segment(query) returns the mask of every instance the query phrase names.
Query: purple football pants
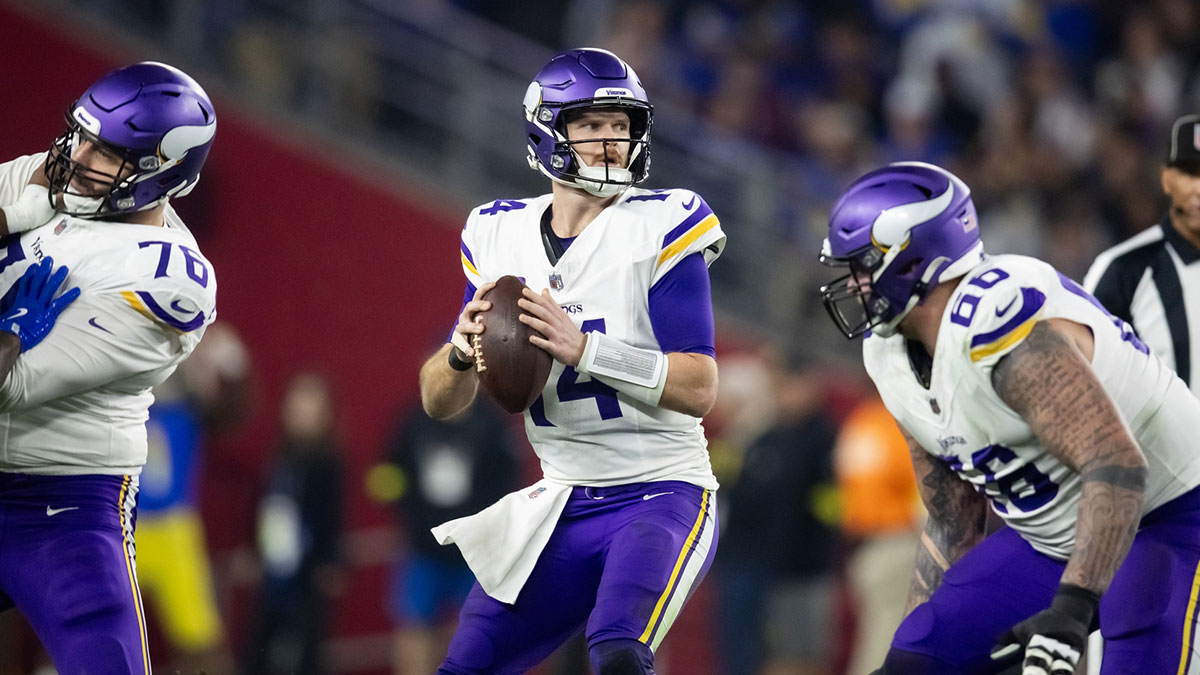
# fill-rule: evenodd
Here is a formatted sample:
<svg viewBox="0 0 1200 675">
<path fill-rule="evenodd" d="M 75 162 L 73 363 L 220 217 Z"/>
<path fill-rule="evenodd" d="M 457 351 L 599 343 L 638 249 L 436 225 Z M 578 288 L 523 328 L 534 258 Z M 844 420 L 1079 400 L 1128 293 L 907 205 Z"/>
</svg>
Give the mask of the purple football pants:
<svg viewBox="0 0 1200 675">
<path fill-rule="evenodd" d="M 539 663 L 585 624 L 588 643 L 594 654 L 597 644 L 614 639 L 637 640 L 652 650 L 658 647 L 683 605 L 704 577 L 715 553 L 718 536 L 715 493 L 688 483 L 669 481 L 609 487 L 575 487 L 549 541 L 513 606 L 490 598 L 476 582 L 460 614 L 460 623 L 438 674 L 523 673 Z"/>
<path fill-rule="evenodd" d="M 902 623 L 894 637 L 888 662 L 909 675 L 997 673 L 988 656 L 997 638 L 1014 625 L 1049 606 L 1066 564 L 1037 552 L 1012 529 L 1003 528 L 975 548 L 947 571 L 943 584 L 926 603 L 915 609 Z M 1101 675 L 1200 673 L 1196 636 L 1197 595 L 1200 590 L 1200 489 L 1195 489 L 1145 515 L 1129 553 L 1100 602 L 1099 623 L 1105 644 Z"/>
<path fill-rule="evenodd" d="M 66 675 L 150 674 L 150 667 L 142 609 L 135 571 L 134 530 L 137 478 L 132 476 L 39 476 L 0 472 L 0 610 L 16 606 L 29 621 L 49 653 L 58 671 Z"/>
</svg>

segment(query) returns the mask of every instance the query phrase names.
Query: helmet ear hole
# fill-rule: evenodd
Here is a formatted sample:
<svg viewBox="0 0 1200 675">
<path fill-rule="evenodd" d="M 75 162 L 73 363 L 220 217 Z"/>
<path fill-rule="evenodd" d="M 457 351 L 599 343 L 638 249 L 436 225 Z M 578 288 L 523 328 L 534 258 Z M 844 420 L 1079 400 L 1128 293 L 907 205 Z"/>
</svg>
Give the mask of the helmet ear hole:
<svg viewBox="0 0 1200 675">
<path fill-rule="evenodd" d="M 918 257 L 907 262 L 899 271 L 899 276 L 907 276 L 920 269 L 925 259 Z"/>
</svg>

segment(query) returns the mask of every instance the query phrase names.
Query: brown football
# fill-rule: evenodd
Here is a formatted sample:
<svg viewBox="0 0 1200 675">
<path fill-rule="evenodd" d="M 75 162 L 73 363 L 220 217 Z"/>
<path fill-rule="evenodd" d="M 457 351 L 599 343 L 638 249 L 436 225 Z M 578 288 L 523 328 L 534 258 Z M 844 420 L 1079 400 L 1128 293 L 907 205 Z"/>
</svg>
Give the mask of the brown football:
<svg viewBox="0 0 1200 675">
<path fill-rule="evenodd" d="M 477 315 L 485 330 L 482 334 L 473 338 L 473 346 L 476 353 L 476 371 L 486 391 L 509 413 L 520 413 L 527 409 L 540 394 L 547 380 L 552 364 L 552 358 L 549 353 L 532 344 L 528 338 L 536 332 L 517 318 L 522 312 L 517 303 L 525 286 L 516 276 L 506 275 L 497 280 L 496 286 L 481 297 L 492 303 L 491 308 Z"/>
</svg>

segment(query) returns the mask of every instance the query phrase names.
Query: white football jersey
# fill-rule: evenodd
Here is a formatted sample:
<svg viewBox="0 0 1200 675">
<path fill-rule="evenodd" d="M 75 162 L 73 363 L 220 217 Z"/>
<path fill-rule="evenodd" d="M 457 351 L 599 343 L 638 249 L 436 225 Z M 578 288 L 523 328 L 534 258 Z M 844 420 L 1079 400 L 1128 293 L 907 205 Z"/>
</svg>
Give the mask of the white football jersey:
<svg viewBox="0 0 1200 675">
<path fill-rule="evenodd" d="M 0 471 L 46 474 L 139 474 L 147 452 L 146 422 L 152 387 L 163 381 L 199 342 L 206 326 L 215 318 L 216 281 L 211 264 L 201 255 L 195 240 L 169 205 L 164 227 L 89 220 L 57 215 L 46 224 L 26 233 L 0 239 L 0 291 L 9 289 L 29 265 L 47 256 L 71 269 L 63 288 L 80 287 L 81 295 L 65 309 L 44 341 L 22 354 L 0 389 Z M 43 153 L 0 164 L 0 204 L 11 204 L 46 157 Z"/>
<path fill-rule="evenodd" d="M 468 281 L 476 287 L 509 274 L 521 277 L 534 292 L 546 289 L 583 332 L 597 330 L 637 348 L 660 350 L 651 325 L 648 298 L 651 287 L 684 257 L 701 251 L 709 264 L 722 252 L 726 240 L 716 216 L 704 201 L 692 191 L 628 189 L 584 229 L 555 264 L 551 264 L 542 239 L 541 218 L 553 198 L 550 194 L 526 200 L 501 200 L 473 209 L 463 230 L 461 259 Z M 665 480 L 683 480 L 712 490 L 718 487 L 709 463 L 706 441 L 698 418 L 637 402 L 555 360 L 542 396 L 524 413 L 527 433 L 546 477 L 559 483 L 601 486 Z"/>
<path fill-rule="evenodd" d="M 1115 318 L 1079 286 L 1044 262 L 1020 255 L 991 256 L 962 279 L 949 302 L 939 330 L 929 390 L 924 388 L 910 363 L 904 336 L 871 336 L 864 342 L 864 361 L 889 410 L 927 451 L 943 460 L 991 502 L 993 510 L 1042 553 L 1065 560 L 1073 549 L 1077 510 L 1082 488 L 1079 475 L 1043 449 L 1023 419 L 1001 400 L 991 384 L 992 367 L 1027 336 L 1036 322 L 1051 318 L 1064 318 L 1090 327 L 1095 339 L 1092 367 L 1146 456 L 1149 472 L 1143 514 L 1200 485 L 1200 459 L 1195 446 L 1195 420 L 1200 419 L 1200 403 L 1175 374 L 1148 351 L 1125 322 Z"/>
</svg>

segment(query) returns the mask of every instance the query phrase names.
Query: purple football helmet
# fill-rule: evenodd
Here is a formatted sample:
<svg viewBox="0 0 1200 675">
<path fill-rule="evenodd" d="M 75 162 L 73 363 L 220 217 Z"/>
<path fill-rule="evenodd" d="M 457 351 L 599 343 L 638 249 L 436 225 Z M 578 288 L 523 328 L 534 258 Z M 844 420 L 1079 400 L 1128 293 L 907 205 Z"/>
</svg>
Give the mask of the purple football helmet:
<svg viewBox="0 0 1200 675">
<path fill-rule="evenodd" d="M 216 127 L 215 111 L 207 94 L 192 78 L 174 67 L 154 62 L 142 62 L 113 71 L 90 86 L 66 111 L 67 131 L 54 142 L 46 167 L 52 203 L 60 193 L 65 204 L 57 210 L 82 218 L 103 218 L 150 209 L 171 197 L 187 195 L 195 186 L 212 143 Z M 116 172 L 109 175 L 72 159 L 73 152 L 86 140 L 121 162 Z M 99 190 L 79 185 L 100 185 Z"/>
<path fill-rule="evenodd" d="M 898 162 L 870 172 L 856 180 L 833 207 L 820 259 L 823 264 L 848 268 L 848 273 L 821 287 L 822 301 L 836 324 L 849 339 L 871 331 L 885 337 L 895 334 L 899 322 L 939 283 L 961 276 L 984 259 L 976 212 L 968 187 L 960 178 L 937 166 L 916 162 Z"/>
<path fill-rule="evenodd" d="M 615 195 L 648 177 L 650 161 L 650 132 L 652 121 L 652 107 L 636 74 L 628 64 L 610 52 L 600 49 L 584 48 L 559 53 L 541 69 L 527 89 L 524 100 L 529 165 L 557 182 L 584 190 L 594 195 L 604 197 Z M 626 112 L 630 119 L 630 138 L 588 139 L 587 143 L 596 141 L 630 143 L 627 168 L 589 167 L 583 163 L 566 134 L 566 124 L 571 115 L 585 108 L 601 108 Z"/>
</svg>

